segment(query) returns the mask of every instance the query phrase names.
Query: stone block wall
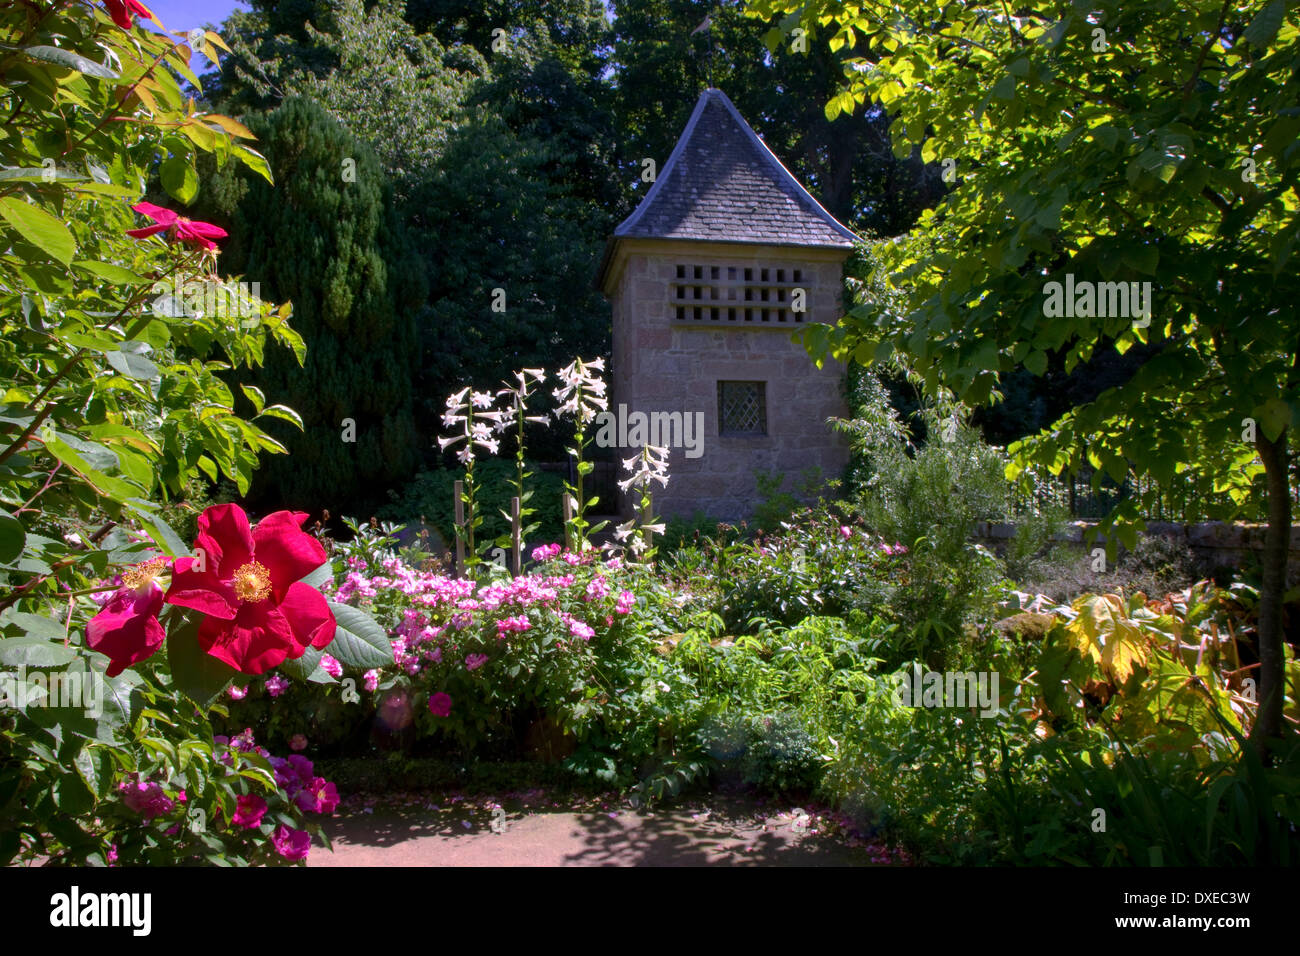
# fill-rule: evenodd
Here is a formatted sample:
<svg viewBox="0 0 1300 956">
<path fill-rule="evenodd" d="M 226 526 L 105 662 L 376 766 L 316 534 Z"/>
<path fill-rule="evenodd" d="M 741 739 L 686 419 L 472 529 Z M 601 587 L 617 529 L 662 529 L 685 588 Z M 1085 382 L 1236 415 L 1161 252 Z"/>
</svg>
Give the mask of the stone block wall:
<svg viewBox="0 0 1300 956">
<path fill-rule="evenodd" d="M 702 457 L 688 458 L 684 448 L 671 448 L 669 486 L 654 492 L 656 514 L 687 517 L 697 510 L 717 519 L 734 521 L 750 517 L 759 501 L 755 471 L 778 471 L 788 476 L 786 490 L 809 468 L 819 467 L 824 478 L 839 478 L 849 459 L 848 443 L 826 425 L 826 419 L 849 414 L 842 394 L 843 366 L 829 361 L 819 370 L 799 344 L 790 341 L 791 325 L 724 324 L 675 319 L 672 289 L 678 265 L 734 267 L 800 269 L 808 297 L 805 321 L 834 322 L 840 315 L 842 252 L 704 243 L 664 245 L 629 243 L 611 295 L 614 344 L 610 374 L 612 411 L 625 404 L 627 411 L 703 413 Z M 718 381 L 759 381 L 765 385 L 767 434 L 760 436 L 727 436 L 719 431 Z"/>
<path fill-rule="evenodd" d="M 1267 529 L 1267 525 L 1250 523 L 1210 522 L 1190 524 L 1149 522 L 1143 535 L 1168 537 L 1186 546 L 1206 568 L 1240 566 L 1248 553 L 1262 554 Z M 999 551 L 1015 534 L 1015 524 L 981 522 L 976 525 L 974 539 Z M 1288 576 L 1291 584 L 1300 579 L 1300 526 L 1293 526 L 1290 534 Z M 1057 538 L 1083 548 L 1086 532 L 1096 524 L 1094 522 L 1072 522 Z M 1105 537 L 1098 535 L 1097 546 L 1105 546 Z"/>
</svg>

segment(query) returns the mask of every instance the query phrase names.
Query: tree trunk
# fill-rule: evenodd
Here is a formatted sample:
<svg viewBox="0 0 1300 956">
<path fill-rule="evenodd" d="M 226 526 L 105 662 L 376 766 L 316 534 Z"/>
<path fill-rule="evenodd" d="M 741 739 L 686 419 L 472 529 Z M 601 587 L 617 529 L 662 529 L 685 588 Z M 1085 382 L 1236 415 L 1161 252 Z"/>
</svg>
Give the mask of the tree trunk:
<svg viewBox="0 0 1300 956">
<path fill-rule="evenodd" d="M 1268 497 L 1268 523 L 1262 563 L 1262 584 L 1257 635 L 1260 661 L 1258 711 L 1251 738 L 1265 762 L 1269 763 L 1268 742 L 1281 736 L 1285 687 L 1283 644 L 1283 597 L 1285 592 L 1292 520 L 1288 468 L 1288 432 L 1284 429 L 1277 439 L 1270 441 L 1261 433 L 1257 435 L 1256 448 L 1264 465 Z"/>
</svg>

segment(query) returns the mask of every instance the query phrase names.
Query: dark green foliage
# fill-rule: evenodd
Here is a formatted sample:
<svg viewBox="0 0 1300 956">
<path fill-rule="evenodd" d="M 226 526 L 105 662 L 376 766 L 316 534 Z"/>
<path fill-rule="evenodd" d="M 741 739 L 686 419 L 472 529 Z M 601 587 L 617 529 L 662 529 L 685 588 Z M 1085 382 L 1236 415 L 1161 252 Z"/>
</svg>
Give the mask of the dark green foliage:
<svg viewBox="0 0 1300 956">
<path fill-rule="evenodd" d="M 755 719 L 751 725 L 753 736 L 744 763 L 746 781 L 768 791 L 776 793 L 810 793 L 819 782 L 823 766 L 817 741 L 806 729 L 797 712 L 783 712 L 774 716 Z"/>
<path fill-rule="evenodd" d="M 304 367 L 281 355 L 271 355 L 256 380 L 270 402 L 285 403 L 302 414 L 304 431 L 285 425 L 274 433 L 290 450 L 290 458 L 269 462 L 260 470 L 250 498 L 265 510 L 288 505 L 299 510 L 338 509 L 342 501 L 360 513 L 382 499 L 383 492 L 411 474 L 417 462 L 417 440 L 412 410 L 412 385 L 416 357 L 414 316 L 424 295 L 421 268 L 395 211 L 386 177 L 374 155 L 313 102 L 293 97 L 273 113 L 252 122 L 277 179 L 276 187 L 251 180 L 231 213 L 232 237 L 223 256 L 230 269 L 262 284 L 262 295 L 294 303 L 294 321 L 308 345 Z M 355 162 L 355 181 L 344 181 L 344 160 Z M 355 423 L 355 442 L 343 441 L 346 419 Z"/>
<path fill-rule="evenodd" d="M 615 0 L 612 60 L 618 83 L 612 92 L 620 122 L 620 154 L 629 184 L 637 182 L 642 157 L 654 157 L 661 170 L 703 87 L 711 85 L 722 89 L 769 146 L 832 214 L 862 234 L 892 236 L 910 229 L 920 211 L 936 203 L 945 190 L 938 167 L 921 163 L 918 151 L 900 161 L 891 150 L 888 118 L 879 108 L 860 109 L 852 116 L 828 122 L 823 107 L 843 81 L 843 60 L 858 51 L 829 52 L 824 43 L 813 44 L 805 55 L 791 52 L 788 43 L 773 55 L 763 42 L 770 25 L 745 16 L 742 4 L 719 4 L 710 0 Z M 708 14 L 713 21 L 710 30 L 692 33 Z"/>
</svg>

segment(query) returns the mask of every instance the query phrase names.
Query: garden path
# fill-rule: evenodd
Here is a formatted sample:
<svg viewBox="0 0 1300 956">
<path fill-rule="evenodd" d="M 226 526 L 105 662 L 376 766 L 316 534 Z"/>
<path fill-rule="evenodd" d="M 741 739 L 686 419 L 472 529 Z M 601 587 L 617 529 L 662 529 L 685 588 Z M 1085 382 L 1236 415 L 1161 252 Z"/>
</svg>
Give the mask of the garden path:
<svg viewBox="0 0 1300 956">
<path fill-rule="evenodd" d="M 358 807 L 328 820 L 326 827 L 334 846 L 333 852 L 314 846 L 308 866 L 626 866 L 700 865 L 863 866 L 889 862 L 880 849 L 834 831 L 819 817 L 798 817 L 789 810 L 714 795 L 707 804 L 682 804 L 650 811 L 599 805 L 579 810 L 536 806 L 508 811 L 454 797 L 440 805 L 432 799 L 402 808 L 387 806 Z"/>
</svg>

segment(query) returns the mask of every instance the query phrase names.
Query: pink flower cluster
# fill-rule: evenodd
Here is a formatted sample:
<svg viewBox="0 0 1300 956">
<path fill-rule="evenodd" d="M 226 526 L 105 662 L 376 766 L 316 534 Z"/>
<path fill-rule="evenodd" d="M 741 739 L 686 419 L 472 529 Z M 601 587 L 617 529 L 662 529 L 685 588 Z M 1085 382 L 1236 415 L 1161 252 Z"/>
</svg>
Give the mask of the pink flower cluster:
<svg viewBox="0 0 1300 956">
<path fill-rule="evenodd" d="M 564 612 L 560 612 L 558 616 L 567 627 L 571 636 L 588 641 L 595 636 L 595 631 L 586 623 Z"/>
<path fill-rule="evenodd" d="M 520 614 L 515 616 L 502 618 L 497 621 L 498 639 L 504 639 L 507 633 L 516 632 L 523 632 L 531 629 L 531 622 L 526 614 Z"/>
<path fill-rule="evenodd" d="M 583 600 L 589 602 L 602 599 L 608 595 L 610 590 L 607 580 L 603 576 L 597 575 L 591 580 L 587 586 Z"/>
<path fill-rule="evenodd" d="M 536 547 L 532 552 L 531 556 L 533 561 L 537 563 L 542 563 L 551 560 L 559 555 L 563 549 L 561 545 L 556 543 Z"/>
<path fill-rule="evenodd" d="M 124 804 L 147 820 L 172 813 L 177 803 L 165 793 L 161 785 L 156 782 L 142 782 L 137 780 L 133 782 L 121 782 L 118 788 Z"/>
<path fill-rule="evenodd" d="M 284 791 L 287 798 L 291 800 L 304 812 L 324 814 L 332 813 L 338 805 L 339 798 L 335 784 L 315 775 L 312 761 L 299 754 L 292 754 L 286 758 L 268 757 L 274 771 L 277 785 Z"/>
<path fill-rule="evenodd" d="M 339 795 L 334 784 L 315 774 L 312 761 L 298 754 L 292 754 L 286 758 L 277 757 L 256 743 L 250 728 L 233 738 L 218 736 L 213 739 L 216 744 L 228 745 L 229 751 L 222 756 L 222 762 L 233 766 L 233 752 L 254 752 L 267 759 L 273 769 L 276 783 L 285 797 L 306 813 L 328 814 L 334 812 L 339 802 Z M 278 855 L 292 863 L 306 858 L 310 848 L 310 836 L 308 832 L 280 824 L 272 835 L 272 845 Z M 238 796 L 231 824 L 249 829 L 259 828 L 268 809 L 267 801 L 257 793 Z"/>
<path fill-rule="evenodd" d="M 624 589 L 620 593 L 616 603 L 615 610 L 618 615 L 627 615 L 636 605 L 636 599 L 634 594 L 629 590 Z"/>
</svg>

